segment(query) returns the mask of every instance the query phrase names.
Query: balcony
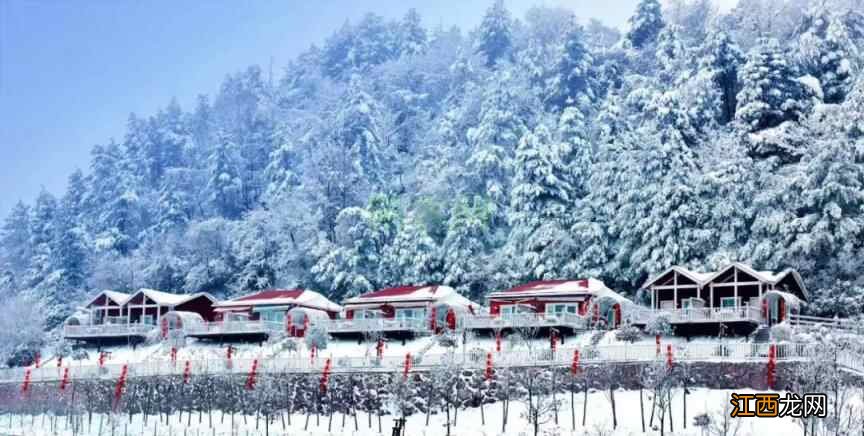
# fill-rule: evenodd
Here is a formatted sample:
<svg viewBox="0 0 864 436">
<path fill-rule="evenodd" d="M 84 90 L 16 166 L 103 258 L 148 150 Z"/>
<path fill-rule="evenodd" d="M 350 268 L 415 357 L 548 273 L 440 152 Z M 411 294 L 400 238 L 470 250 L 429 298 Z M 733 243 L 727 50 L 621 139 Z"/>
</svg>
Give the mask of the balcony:
<svg viewBox="0 0 864 436">
<path fill-rule="evenodd" d="M 284 325 L 278 322 L 259 320 L 231 320 L 229 321 L 222 321 L 198 323 L 185 326 L 184 331 L 187 336 L 196 337 L 242 336 L 245 335 L 260 335 L 267 336 L 284 331 Z"/>
<path fill-rule="evenodd" d="M 522 314 L 511 314 L 496 316 L 479 316 L 467 317 L 464 322 L 464 327 L 468 329 L 489 329 L 493 330 L 500 329 L 537 328 L 552 327 L 566 327 L 574 329 L 583 329 L 588 327 L 588 322 L 587 318 L 571 313 L 545 314 L 524 313 Z"/>
<path fill-rule="evenodd" d="M 133 323 L 134 324 L 114 323 L 90 325 L 68 325 L 64 326 L 64 337 L 71 339 L 113 338 L 120 337 L 143 337 L 156 328 L 156 325 Z"/>
<path fill-rule="evenodd" d="M 743 322 L 762 323 L 762 316 L 760 308 L 746 305 L 741 306 L 718 308 L 693 308 L 671 309 L 659 309 L 641 308 L 628 316 L 634 324 L 645 324 L 658 315 L 665 314 L 669 317 L 670 323 L 674 324 L 693 323 L 714 323 Z"/>
<path fill-rule="evenodd" d="M 330 333 L 359 333 L 367 331 L 394 332 L 400 331 L 420 332 L 429 330 L 429 320 L 420 318 L 397 318 L 393 319 L 375 318 L 368 319 L 332 320 L 327 322 L 326 327 Z"/>
</svg>

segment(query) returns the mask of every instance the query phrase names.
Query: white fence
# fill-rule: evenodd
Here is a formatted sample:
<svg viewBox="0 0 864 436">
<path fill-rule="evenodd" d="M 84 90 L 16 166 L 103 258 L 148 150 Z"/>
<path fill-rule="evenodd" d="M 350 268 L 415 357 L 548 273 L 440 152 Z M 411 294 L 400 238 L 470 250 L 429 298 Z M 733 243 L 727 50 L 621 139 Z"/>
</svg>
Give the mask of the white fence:
<svg viewBox="0 0 864 436">
<path fill-rule="evenodd" d="M 634 345 L 613 345 L 575 348 L 560 348 L 554 353 L 548 349 L 528 351 L 509 351 L 492 354 L 495 367 L 558 366 L 571 366 L 575 350 L 580 350 L 580 363 L 595 363 L 647 362 L 667 358 L 667 344 L 662 344 L 659 352 L 654 344 L 638 344 Z M 766 343 L 689 343 L 672 345 L 673 361 L 744 361 L 767 362 L 770 345 Z M 427 354 L 421 357 L 414 356 L 412 370 L 423 371 L 447 365 L 456 365 L 466 369 L 481 369 L 485 367 L 487 350 L 476 349 L 465 353 Z M 402 370 L 406 356 L 387 356 L 382 359 L 361 357 L 334 357 L 332 363 L 332 372 L 385 372 Z M 257 361 L 257 373 L 288 373 L 321 372 L 327 357 L 325 353 L 312 360 L 308 355 L 284 358 L 263 358 Z M 253 364 L 254 359 L 223 359 L 190 360 L 190 368 L 193 375 L 211 375 L 248 374 Z M 180 376 L 184 373 L 186 361 L 152 360 L 128 365 L 128 377 L 146 377 L 171 375 Z M 70 379 L 117 378 L 124 364 L 112 363 L 103 366 L 72 364 L 69 368 Z M 776 344 L 776 357 L 779 361 L 811 358 L 817 350 L 813 347 L 805 344 Z M 29 368 L 32 382 L 48 382 L 62 379 L 64 369 L 51 366 L 39 368 Z M 24 379 L 27 368 L 16 368 L 0 371 L 0 382 L 19 382 Z M 853 369 L 861 370 L 860 355 L 849 353 L 842 356 L 841 364 Z"/>
<path fill-rule="evenodd" d="M 109 324 L 91 325 L 68 325 L 64 326 L 64 336 L 72 338 L 102 337 L 123 336 L 144 336 L 148 333 L 156 328 L 156 326 L 147 324 L 117 324 L 107 323 Z"/>
<path fill-rule="evenodd" d="M 421 318 L 406 318 L 382 319 L 353 319 L 331 320 L 323 322 L 329 333 L 352 333 L 368 331 L 402 331 L 417 332 L 429 330 L 429 321 Z"/>
<path fill-rule="evenodd" d="M 699 323 L 703 322 L 707 323 L 749 321 L 755 323 L 760 323 L 763 321 L 761 312 L 758 307 L 743 305 L 744 306 L 720 308 L 693 308 L 671 309 L 639 309 L 629 316 L 634 323 L 643 324 L 649 322 L 653 317 L 664 314 L 668 316 L 671 323 Z"/>
<path fill-rule="evenodd" d="M 504 314 L 496 316 L 482 315 L 464 317 L 463 328 L 470 329 L 538 328 L 545 327 L 567 327 L 577 329 L 587 328 L 589 323 L 589 318 L 585 316 L 580 316 L 576 314 L 565 313 L 555 314 L 539 314 L 527 313 L 523 314 Z"/>
<path fill-rule="evenodd" d="M 197 323 L 185 326 L 184 332 L 189 336 L 210 336 L 248 334 L 271 334 L 284 331 L 284 327 L 281 323 L 259 320 L 247 321 L 231 320 L 225 321 Z"/>
<path fill-rule="evenodd" d="M 852 331 L 857 330 L 859 325 L 858 323 L 850 319 L 832 318 L 810 316 L 795 314 L 791 314 L 789 318 L 789 323 L 794 327 L 809 327 L 824 326 L 831 329 L 847 330 Z"/>
</svg>

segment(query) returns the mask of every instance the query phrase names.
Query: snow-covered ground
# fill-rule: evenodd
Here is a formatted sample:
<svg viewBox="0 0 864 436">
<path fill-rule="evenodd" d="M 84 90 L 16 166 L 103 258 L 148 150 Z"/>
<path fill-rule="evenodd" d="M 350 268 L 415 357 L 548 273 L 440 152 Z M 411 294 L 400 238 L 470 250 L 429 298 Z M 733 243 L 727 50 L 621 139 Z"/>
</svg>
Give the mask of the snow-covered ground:
<svg viewBox="0 0 864 436">
<path fill-rule="evenodd" d="M 174 415 L 169 418 L 169 425 L 150 416 L 145 427 L 141 415 L 134 415 L 130 424 L 127 414 L 113 417 L 95 414 L 90 424 L 84 416 L 84 428 L 75 434 L 83 436 L 108 435 L 241 435 L 279 435 L 308 436 L 353 435 L 388 435 L 392 434 L 393 416 L 381 417 L 381 432 L 378 431 L 378 419 L 373 415 L 371 429 L 366 413 L 358 414 L 356 431 L 353 416 L 344 417 L 339 414 L 334 415 L 330 430 L 328 416 L 311 416 L 306 431 L 306 415 L 295 414 L 283 429 L 283 416 L 272 417 L 268 430 L 263 417 L 258 420 L 256 429 L 256 417 L 235 415 L 232 422 L 231 416 L 214 411 L 212 428 L 207 412 L 202 415 L 192 414 L 191 425 L 187 425 L 189 415 Z M 573 430 L 570 397 L 566 395 L 558 398 L 563 401 L 556 426 L 552 415 L 549 422 L 541 426 L 541 435 L 631 435 L 642 434 L 638 391 L 620 391 L 615 393 L 618 422 L 618 427 L 613 433 L 611 405 L 606 392 L 591 392 L 588 397 L 586 427 L 581 425 L 583 400 L 581 395 L 575 396 L 575 430 Z M 484 407 L 485 426 L 479 408 L 460 410 L 451 430 L 451 435 L 468 436 L 512 436 L 533 435 L 532 428 L 523 416 L 525 404 L 513 401 L 506 432 L 501 431 L 502 403 L 489 404 Z M 716 419 L 724 412 L 724 406 L 728 403 L 730 391 L 701 389 L 696 388 L 687 396 L 687 430 L 683 429 L 682 390 L 675 390 L 673 400 L 673 417 L 674 435 L 702 435 L 702 429 L 693 425 L 693 417 L 705 413 Z M 72 432 L 61 417 L 52 428 L 50 416 L 6 416 L 0 416 L 0 435 L 50 436 L 72 436 Z M 803 431 L 793 418 L 740 418 L 732 420 L 733 426 L 740 426 L 737 435 L 792 435 Z M 413 436 L 437 436 L 446 434 L 446 418 L 444 414 L 432 415 L 427 427 L 425 414 L 408 417 L 406 434 Z M 650 416 L 650 403 L 645 395 L 646 422 Z"/>
</svg>

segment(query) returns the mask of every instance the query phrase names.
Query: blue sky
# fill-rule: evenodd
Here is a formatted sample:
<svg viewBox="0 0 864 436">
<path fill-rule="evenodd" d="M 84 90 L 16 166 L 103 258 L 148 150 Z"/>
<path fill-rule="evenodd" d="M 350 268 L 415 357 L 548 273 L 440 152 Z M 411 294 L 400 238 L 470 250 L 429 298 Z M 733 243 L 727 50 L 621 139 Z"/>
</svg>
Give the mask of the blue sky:
<svg viewBox="0 0 864 436">
<path fill-rule="evenodd" d="M 491 0 L 315 0 L 311 1 L 157 0 L 0 0 L 0 218 L 20 199 L 31 203 L 42 186 L 56 194 L 63 194 L 67 177 L 76 167 L 87 170 L 91 145 L 122 137 L 129 112 L 149 116 L 176 96 L 182 107 L 191 108 L 197 94 L 215 92 L 225 75 L 257 63 L 266 69 L 272 60 L 276 73 L 292 58 L 311 44 L 320 43 L 347 19 L 354 21 L 370 10 L 388 17 L 400 17 L 412 6 L 419 10 L 427 26 L 456 24 L 464 28 L 476 26 Z M 505 0 L 513 15 L 521 17 L 532 4 L 572 8 L 581 17 L 596 17 L 612 25 L 623 26 L 635 6 L 637 0 Z"/>
</svg>

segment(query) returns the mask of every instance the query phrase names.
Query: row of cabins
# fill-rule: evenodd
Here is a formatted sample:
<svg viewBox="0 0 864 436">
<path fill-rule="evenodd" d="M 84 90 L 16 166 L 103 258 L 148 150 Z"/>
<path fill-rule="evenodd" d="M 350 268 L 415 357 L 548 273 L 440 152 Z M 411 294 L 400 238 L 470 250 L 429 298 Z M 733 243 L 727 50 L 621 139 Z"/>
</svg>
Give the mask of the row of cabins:
<svg viewBox="0 0 864 436">
<path fill-rule="evenodd" d="M 263 291 L 221 302 L 206 293 L 178 295 L 147 289 L 128 294 L 110 291 L 102 291 L 66 321 L 65 338 L 86 342 L 141 341 L 151 335 L 178 336 L 224 341 L 239 340 L 264 340 L 275 335 L 302 337 L 313 326 L 322 326 L 332 336 L 395 335 L 419 335 L 451 330 L 495 331 L 521 329 L 552 329 L 569 332 L 595 327 L 614 328 L 623 324 L 646 325 L 659 313 L 664 313 L 680 334 L 713 334 L 721 328 L 731 328 L 732 332 L 746 334 L 761 326 L 781 322 L 797 311 L 808 296 L 799 274 L 792 270 L 776 273 L 754 270 L 745 264 L 735 263 L 715 272 L 702 273 L 675 266 L 647 280 L 640 293 L 642 305 L 636 304 L 594 279 L 536 281 L 489 294 L 485 306 L 472 302 L 448 286 L 404 286 L 379 290 L 347 299 L 340 305 L 313 291 L 300 289 Z"/>
</svg>

